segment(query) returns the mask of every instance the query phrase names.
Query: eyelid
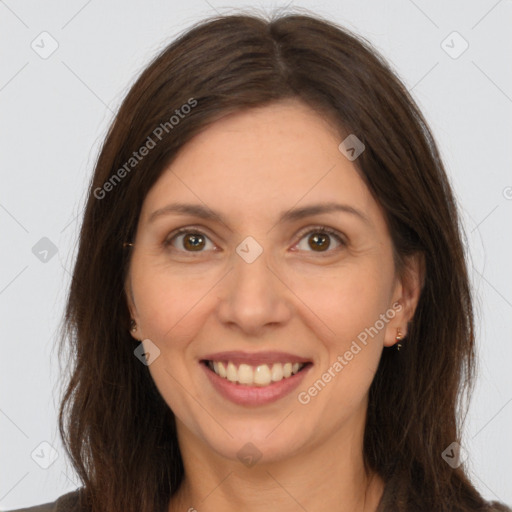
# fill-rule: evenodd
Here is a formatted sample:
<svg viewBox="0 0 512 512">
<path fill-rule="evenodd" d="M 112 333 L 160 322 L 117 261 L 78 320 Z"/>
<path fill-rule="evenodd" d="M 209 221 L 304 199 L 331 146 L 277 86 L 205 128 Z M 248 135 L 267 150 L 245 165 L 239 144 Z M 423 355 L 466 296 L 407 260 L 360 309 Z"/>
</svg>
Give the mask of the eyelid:
<svg viewBox="0 0 512 512">
<path fill-rule="evenodd" d="M 294 247 L 300 242 L 305 235 L 316 232 L 322 232 L 334 237 L 335 237 L 341 246 L 346 246 L 347 243 L 342 234 L 338 230 L 322 225 L 315 225 L 313 226 L 309 226 L 299 231 L 296 236 L 297 240 L 292 247 Z M 207 229 L 201 226 L 190 225 L 179 228 L 171 232 L 165 239 L 163 243 L 165 247 L 171 246 L 174 239 L 180 235 L 190 233 L 195 233 L 206 236 L 213 243 Z M 320 251 L 317 254 L 328 254 L 337 250 L 333 249 L 334 250 Z M 180 252 L 191 254 L 194 254 L 194 251 L 187 251 L 176 249 Z M 200 254 L 207 251 L 198 251 L 197 254 Z M 317 251 L 310 251 L 314 253 Z"/>
</svg>

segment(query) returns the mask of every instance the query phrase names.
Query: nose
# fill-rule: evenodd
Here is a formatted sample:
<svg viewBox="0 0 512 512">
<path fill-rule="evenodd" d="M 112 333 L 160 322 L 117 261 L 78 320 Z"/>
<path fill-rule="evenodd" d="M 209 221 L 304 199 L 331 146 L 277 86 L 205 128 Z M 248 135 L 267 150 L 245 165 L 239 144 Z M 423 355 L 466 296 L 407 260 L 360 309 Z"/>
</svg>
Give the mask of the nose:
<svg viewBox="0 0 512 512">
<path fill-rule="evenodd" d="M 282 278 L 277 271 L 270 267 L 270 260 L 265 249 L 254 261 L 248 262 L 236 252 L 233 256 L 233 266 L 231 271 L 219 284 L 217 296 L 220 300 L 217 307 L 217 314 L 220 321 L 231 328 L 237 328 L 247 336 L 261 337 L 268 329 L 274 329 L 280 325 L 284 325 L 290 320 L 292 313 L 291 293 L 284 283 Z"/>
</svg>

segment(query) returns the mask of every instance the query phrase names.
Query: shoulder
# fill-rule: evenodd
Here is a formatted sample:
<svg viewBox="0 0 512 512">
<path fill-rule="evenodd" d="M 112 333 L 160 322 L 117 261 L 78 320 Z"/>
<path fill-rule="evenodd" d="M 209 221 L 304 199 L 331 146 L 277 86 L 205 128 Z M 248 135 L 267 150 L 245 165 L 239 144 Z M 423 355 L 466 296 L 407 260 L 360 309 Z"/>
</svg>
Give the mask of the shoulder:
<svg viewBox="0 0 512 512">
<path fill-rule="evenodd" d="M 79 505 L 79 497 L 80 489 L 76 489 L 76 490 L 68 493 L 61 496 L 55 501 L 31 507 L 7 511 L 5 512 L 82 512 Z"/>
<path fill-rule="evenodd" d="M 489 505 L 488 512 L 512 512 L 512 508 L 511 508 L 504 504 L 496 501 L 491 501 L 493 502 L 489 502 Z"/>
</svg>

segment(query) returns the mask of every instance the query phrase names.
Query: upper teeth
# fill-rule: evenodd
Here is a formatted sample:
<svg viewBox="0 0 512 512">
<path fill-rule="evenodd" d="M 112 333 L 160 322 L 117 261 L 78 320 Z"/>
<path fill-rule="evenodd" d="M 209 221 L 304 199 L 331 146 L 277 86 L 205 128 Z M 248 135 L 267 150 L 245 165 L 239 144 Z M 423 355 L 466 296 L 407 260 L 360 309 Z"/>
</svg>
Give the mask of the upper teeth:
<svg viewBox="0 0 512 512">
<path fill-rule="evenodd" d="M 240 364 L 238 368 L 234 363 L 230 361 L 226 364 L 220 361 L 208 361 L 208 366 L 218 375 L 232 382 L 236 382 L 240 384 L 248 385 L 265 386 L 296 374 L 304 365 L 303 363 L 274 363 L 271 368 L 266 364 L 259 365 L 254 368 L 247 364 Z"/>
</svg>

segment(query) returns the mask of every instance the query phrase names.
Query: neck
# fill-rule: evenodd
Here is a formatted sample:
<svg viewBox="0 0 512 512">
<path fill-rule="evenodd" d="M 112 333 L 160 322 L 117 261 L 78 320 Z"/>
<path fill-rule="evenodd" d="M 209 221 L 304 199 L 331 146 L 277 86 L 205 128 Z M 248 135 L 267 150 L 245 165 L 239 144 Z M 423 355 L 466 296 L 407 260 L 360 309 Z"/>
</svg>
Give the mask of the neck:
<svg viewBox="0 0 512 512">
<path fill-rule="evenodd" d="M 340 512 L 376 512 L 384 489 L 384 481 L 375 473 L 367 474 L 364 468 L 362 453 L 362 438 L 338 435 L 333 443 L 324 443 L 285 460 L 254 464 L 251 468 L 213 453 L 196 438 L 187 438 L 193 434 L 181 432 L 180 442 L 185 472 L 184 480 L 170 502 L 168 511 L 228 512 L 242 510 L 249 512 L 264 510 L 268 512 L 295 512 L 299 510 L 336 510 Z"/>
</svg>

